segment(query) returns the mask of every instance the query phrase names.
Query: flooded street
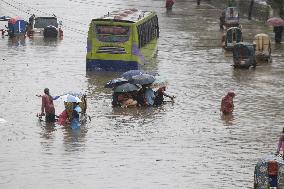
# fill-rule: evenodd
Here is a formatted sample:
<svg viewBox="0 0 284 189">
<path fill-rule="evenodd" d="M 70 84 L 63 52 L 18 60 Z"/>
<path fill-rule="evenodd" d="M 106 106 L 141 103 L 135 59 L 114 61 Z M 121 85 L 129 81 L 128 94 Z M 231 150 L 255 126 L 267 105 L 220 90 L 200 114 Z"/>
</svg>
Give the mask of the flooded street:
<svg viewBox="0 0 284 189">
<path fill-rule="evenodd" d="M 267 154 L 275 153 L 279 135 L 283 128 L 284 104 L 284 44 L 275 45 L 272 29 L 262 23 L 240 18 L 243 29 L 244 41 L 252 42 L 253 36 L 259 33 L 267 33 L 272 39 L 272 63 L 259 66 L 249 70 L 233 70 L 232 54 L 221 49 L 221 33 L 219 29 L 219 18 L 221 9 L 202 2 L 198 8 L 193 1 L 177 1 L 172 12 L 165 12 L 164 1 L 158 0 L 133 1 L 127 0 L 63 0 L 59 1 L 27 0 L 3 0 L 0 4 L 0 15 L 20 16 L 26 20 L 30 17 L 26 12 L 38 15 L 55 14 L 63 23 L 64 36 L 62 40 L 53 41 L 40 39 L 11 40 L 6 36 L 0 39 L 0 95 L 1 99 L 0 124 L 0 188 L 42 189 L 53 188 L 140 188 L 225 189 L 253 188 L 253 172 L 257 159 Z M 168 93 L 176 96 L 175 103 L 169 102 L 160 107 L 129 109 L 111 108 L 112 91 L 103 87 L 108 80 L 120 75 L 120 73 L 86 72 L 85 61 L 88 25 L 91 19 L 105 14 L 114 10 L 133 7 L 145 10 L 155 10 L 159 16 L 160 32 L 157 55 L 146 69 L 156 72 L 169 80 Z M 49 88 L 52 96 L 71 91 L 81 91 L 86 93 L 88 98 L 88 107 L 87 111 L 92 119 L 78 131 L 73 131 L 58 125 L 48 125 L 38 121 L 36 114 L 40 112 L 41 99 L 35 96 L 42 93 L 45 87 Z M 230 90 L 235 91 L 235 109 L 232 117 L 224 117 L 220 115 L 219 110 L 222 97 Z M 56 113 L 63 111 L 63 102 L 55 101 Z"/>
</svg>

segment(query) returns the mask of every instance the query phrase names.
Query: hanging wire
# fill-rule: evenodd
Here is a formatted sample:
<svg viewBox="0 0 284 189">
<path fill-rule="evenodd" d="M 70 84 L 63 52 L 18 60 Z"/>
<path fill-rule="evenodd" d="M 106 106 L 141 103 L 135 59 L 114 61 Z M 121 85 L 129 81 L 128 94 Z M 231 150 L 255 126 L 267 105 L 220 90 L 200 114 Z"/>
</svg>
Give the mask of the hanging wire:
<svg viewBox="0 0 284 189">
<path fill-rule="evenodd" d="M 28 10 L 25 10 L 14 5 L 4 0 L 0 0 L 1 1 L 13 8 L 22 12 L 30 16 L 34 14 L 29 12 L 31 11 L 27 11 L 29 10 L 32 9 L 36 11 L 37 12 L 48 15 L 52 15 L 50 14 L 45 12 L 38 9 L 37 9 L 30 7 L 27 6 L 22 3 L 17 2 L 13 0 L 11 0 L 11 1 L 19 4 L 23 6 L 21 7 L 26 7 Z M 68 26 L 63 26 L 63 28 L 67 28 L 66 29 L 71 31 L 74 32 L 84 35 L 86 35 L 87 31 L 86 30 L 82 30 Z M 79 22 L 78 22 L 70 20 L 70 22 L 81 23 Z M 70 19 L 62 19 L 67 21 Z M 61 17 L 56 17 L 59 18 Z"/>
<path fill-rule="evenodd" d="M 15 1 L 16 0 L 9 0 L 20 5 L 23 7 L 25 7 L 29 10 L 33 10 L 37 12 L 39 12 L 46 15 L 50 15 L 52 16 L 54 15 L 41 10 L 28 6 L 23 3 Z M 84 26 L 89 25 L 78 21 L 77 21 L 66 18 L 55 16 L 61 20 L 65 21 L 64 22 L 68 21 L 66 22 L 70 22 L 83 25 L 86 25 Z"/>
</svg>

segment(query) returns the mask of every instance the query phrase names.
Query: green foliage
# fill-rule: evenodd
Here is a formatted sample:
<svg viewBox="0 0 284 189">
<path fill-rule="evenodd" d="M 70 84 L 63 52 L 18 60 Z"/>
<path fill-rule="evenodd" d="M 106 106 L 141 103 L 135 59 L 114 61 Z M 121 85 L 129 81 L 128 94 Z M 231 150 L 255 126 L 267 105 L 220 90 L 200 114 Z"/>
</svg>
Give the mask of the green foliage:
<svg viewBox="0 0 284 189">
<path fill-rule="evenodd" d="M 284 1 L 282 0 L 272 0 L 272 7 L 275 8 L 279 9 L 279 13 L 280 17 L 284 18 Z"/>
</svg>

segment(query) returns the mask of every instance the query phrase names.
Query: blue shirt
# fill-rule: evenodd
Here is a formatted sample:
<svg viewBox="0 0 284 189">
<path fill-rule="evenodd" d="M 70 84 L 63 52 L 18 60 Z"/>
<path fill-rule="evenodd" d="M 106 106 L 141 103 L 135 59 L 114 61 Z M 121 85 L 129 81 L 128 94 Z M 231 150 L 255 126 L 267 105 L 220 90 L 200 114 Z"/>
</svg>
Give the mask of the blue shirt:
<svg viewBox="0 0 284 189">
<path fill-rule="evenodd" d="M 148 88 L 145 90 L 145 94 L 147 105 L 153 105 L 154 103 L 155 96 L 154 92 L 151 88 Z"/>
<path fill-rule="evenodd" d="M 77 117 L 73 117 L 72 121 L 71 122 L 71 127 L 72 129 L 76 129 L 80 128 L 80 121 L 79 117 L 75 118 Z M 81 114 L 81 109 L 79 105 L 77 105 L 74 109 L 78 114 L 79 115 L 80 112 Z"/>
</svg>

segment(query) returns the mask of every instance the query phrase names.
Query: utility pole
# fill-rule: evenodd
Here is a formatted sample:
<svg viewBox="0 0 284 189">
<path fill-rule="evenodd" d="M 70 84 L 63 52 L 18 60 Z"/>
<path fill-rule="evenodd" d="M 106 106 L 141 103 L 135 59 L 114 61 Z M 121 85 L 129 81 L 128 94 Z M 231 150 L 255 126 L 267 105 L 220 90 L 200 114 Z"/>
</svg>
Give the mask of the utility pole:
<svg viewBox="0 0 284 189">
<path fill-rule="evenodd" d="M 251 0 L 249 8 L 248 16 L 248 20 L 251 20 L 253 7 L 254 3 L 254 0 Z"/>
</svg>

